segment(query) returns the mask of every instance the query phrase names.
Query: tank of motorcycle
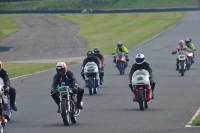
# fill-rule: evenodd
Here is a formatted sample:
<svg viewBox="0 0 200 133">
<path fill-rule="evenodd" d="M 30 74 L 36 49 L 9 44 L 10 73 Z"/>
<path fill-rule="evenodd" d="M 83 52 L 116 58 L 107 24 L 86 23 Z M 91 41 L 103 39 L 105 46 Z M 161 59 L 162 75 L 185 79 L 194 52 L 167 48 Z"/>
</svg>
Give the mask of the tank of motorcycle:
<svg viewBox="0 0 200 133">
<path fill-rule="evenodd" d="M 150 86 L 149 76 L 150 76 L 149 72 L 148 71 L 144 69 L 140 69 L 140 70 L 135 71 L 132 76 L 132 83 L 133 87 L 135 85 L 149 85 Z"/>
</svg>

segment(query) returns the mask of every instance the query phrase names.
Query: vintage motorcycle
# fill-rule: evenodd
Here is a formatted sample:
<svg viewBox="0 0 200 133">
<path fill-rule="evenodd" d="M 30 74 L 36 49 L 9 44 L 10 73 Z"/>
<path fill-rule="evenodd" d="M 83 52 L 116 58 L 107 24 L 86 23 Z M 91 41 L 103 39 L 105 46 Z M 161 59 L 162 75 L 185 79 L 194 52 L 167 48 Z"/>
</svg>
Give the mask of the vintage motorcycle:
<svg viewBox="0 0 200 133">
<path fill-rule="evenodd" d="M 178 55 L 179 65 L 179 73 L 181 73 L 181 76 L 184 76 L 184 74 L 188 68 L 187 69 L 188 66 L 186 60 L 187 60 L 185 51 L 178 51 Z"/>
<path fill-rule="evenodd" d="M 120 75 L 123 75 L 127 66 L 127 63 L 125 54 L 126 53 L 120 52 L 116 55 L 115 59 L 116 59 L 115 63 L 116 61 L 116 66 L 118 69 L 120 73 Z"/>
<path fill-rule="evenodd" d="M 99 85 L 99 70 L 97 64 L 94 62 L 90 62 L 86 63 L 86 64 L 84 68 L 84 71 L 85 81 L 89 90 L 89 93 L 90 95 L 97 94 L 97 88 Z"/>
<path fill-rule="evenodd" d="M 2 120 L 4 119 L 3 116 L 3 107 L 4 109 L 3 104 L 3 100 L 4 90 L 3 85 L 4 87 L 4 83 L 1 77 L 0 80 L 0 133 L 4 133 L 4 129 L 5 125 L 2 125 Z"/>
<path fill-rule="evenodd" d="M 140 69 L 140 70 L 135 71 L 132 76 L 132 83 L 131 81 L 132 85 L 131 88 L 133 92 L 135 101 L 139 103 L 140 110 L 143 111 L 143 110 L 148 108 L 148 103 L 151 99 L 152 95 L 152 91 L 149 78 L 150 76 L 149 72 L 148 71 L 144 69 Z"/>
<path fill-rule="evenodd" d="M 3 92 L 1 96 L 3 101 L 3 114 L 6 120 L 7 119 L 9 122 L 11 120 L 12 114 L 12 113 L 10 105 L 10 97 L 8 93 Z M 3 86 L 4 86 L 4 83 L 2 78 L 0 78 L 0 85 Z M 2 89 L 4 90 L 3 87 Z"/>
<path fill-rule="evenodd" d="M 76 106 L 77 98 L 77 94 L 75 94 L 72 92 L 72 88 L 68 87 L 70 86 L 65 86 L 65 82 L 64 84 L 63 82 L 61 87 L 58 87 L 58 91 L 59 95 L 60 103 L 61 116 L 63 120 L 65 126 L 69 126 L 70 122 L 71 119 L 71 123 L 76 123 L 76 118 L 80 113 L 80 109 L 77 109 Z"/>
</svg>

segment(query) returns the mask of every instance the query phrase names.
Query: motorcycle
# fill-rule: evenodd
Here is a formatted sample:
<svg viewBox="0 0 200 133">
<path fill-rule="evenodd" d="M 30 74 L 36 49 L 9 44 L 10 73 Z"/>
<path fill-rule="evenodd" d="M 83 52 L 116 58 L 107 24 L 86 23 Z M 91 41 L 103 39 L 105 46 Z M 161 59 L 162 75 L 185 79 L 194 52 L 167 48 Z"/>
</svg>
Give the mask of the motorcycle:
<svg viewBox="0 0 200 133">
<path fill-rule="evenodd" d="M 116 56 L 116 66 L 118 69 L 120 73 L 120 75 L 123 75 L 127 65 L 126 57 L 124 53 L 123 52 L 119 52 Z"/>
<path fill-rule="evenodd" d="M 72 92 L 72 88 L 68 87 L 70 86 L 65 86 L 65 82 L 64 84 L 63 82 L 61 87 L 58 87 L 58 90 L 60 102 L 60 108 L 61 112 L 60 113 L 63 120 L 65 126 L 69 126 L 70 122 L 71 119 L 71 123 L 76 123 L 76 117 L 79 116 L 80 112 L 80 109 L 77 109 L 76 106 L 77 98 L 77 94 L 75 94 Z"/>
<path fill-rule="evenodd" d="M 190 68 L 193 63 L 193 56 L 194 58 L 193 54 L 194 56 L 193 52 L 189 52 L 191 53 L 187 53 L 188 63 L 188 69 L 190 69 Z"/>
<path fill-rule="evenodd" d="M 4 83 L 1 77 L 0 80 L 0 113 L 1 111 L 0 118 L 0 133 L 4 133 L 4 129 L 5 125 L 2 125 L 3 115 L 3 97 L 2 97 L 4 94 L 4 90 L 3 85 L 4 87 Z"/>
<path fill-rule="evenodd" d="M 90 95 L 97 94 L 97 88 L 99 85 L 99 72 L 97 64 L 94 62 L 89 62 L 85 65 L 84 70 L 85 81 L 89 90 L 89 93 Z"/>
<path fill-rule="evenodd" d="M 12 111 L 10 110 L 12 110 L 10 106 L 10 97 L 8 93 L 5 93 L 3 92 L 1 95 L 3 102 L 3 114 L 6 120 L 7 119 L 9 122 L 11 119 L 12 115 Z M 2 86 L 3 87 L 4 85 L 3 79 L 1 77 L 0 80 L 0 86 Z M 4 88 L 3 88 L 1 88 L 3 89 L 2 92 L 3 90 L 4 92 Z"/>
<path fill-rule="evenodd" d="M 140 69 L 140 70 L 135 71 L 132 76 L 132 83 L 131 81 L 132 85 L 131 88 L 133 92 L 135 101 L 139 103 L 140 110 L 143 111 L 143 110 L 148 108 L 148 103 L 151 99 L 152 95 L 152 91 L 149 78 L 150 76 L 149 72 L 148 71 L 144 69 Z"/>
<path fill-rule="evenodd" d="M 186 57 L 185 51 L 179 51 L 178 53 L 179 67 L 179 73 L 181 73 L 181 76 L 184 76 L 184 74 L 188 68 L 188 66 L 186 60 L 187 60 Z"/>
</svg>

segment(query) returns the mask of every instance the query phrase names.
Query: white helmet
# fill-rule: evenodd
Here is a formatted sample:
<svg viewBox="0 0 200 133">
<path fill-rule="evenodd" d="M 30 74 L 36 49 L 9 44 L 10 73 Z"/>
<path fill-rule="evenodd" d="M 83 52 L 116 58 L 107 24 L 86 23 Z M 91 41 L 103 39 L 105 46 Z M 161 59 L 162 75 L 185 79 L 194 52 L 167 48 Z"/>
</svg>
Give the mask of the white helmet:
<svg viewBox="0 0 200 133">
<path fill-rule="evenodd" d="M 145 59 L 145 58 L 144 54 L 142 54 L 140 53 L 136 55 L 136 64 L 140 64 L 144 63 Z"/>
</svg>

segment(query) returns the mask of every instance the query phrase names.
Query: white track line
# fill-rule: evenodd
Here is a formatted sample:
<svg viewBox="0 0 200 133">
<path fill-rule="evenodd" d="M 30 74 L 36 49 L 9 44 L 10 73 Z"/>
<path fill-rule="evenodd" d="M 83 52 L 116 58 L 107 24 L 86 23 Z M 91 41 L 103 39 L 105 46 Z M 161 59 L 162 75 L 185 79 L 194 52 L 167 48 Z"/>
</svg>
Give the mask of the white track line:
<svg viewBox="0 0 200 133">
<path fill-rule="evenodd" d="M 10 78 L 12 79 L 10 80 L 15 79 L 27 76 L 36 74 L 41 73 L 47 71 L 52 70 L 54 69 L 47 69 L 49 70 L 45 70 L 38 72 L 30 74 L 24 75 L 18 77 Z"/>
</svg>

